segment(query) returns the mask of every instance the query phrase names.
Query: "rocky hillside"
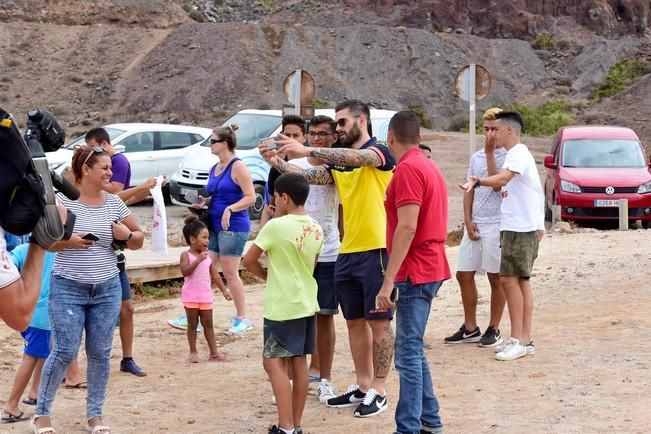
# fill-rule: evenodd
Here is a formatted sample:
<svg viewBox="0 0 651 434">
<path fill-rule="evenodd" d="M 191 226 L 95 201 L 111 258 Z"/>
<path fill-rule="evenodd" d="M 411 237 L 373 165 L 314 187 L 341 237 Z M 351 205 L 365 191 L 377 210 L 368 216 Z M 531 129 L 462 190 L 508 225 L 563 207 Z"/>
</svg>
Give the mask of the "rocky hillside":
<svg viewBox="0 0 651 434">
<path fill-rule="evenodd" d="M 649 51 L 648 28 L 650 0 L 569 0 L 561 1 L 433 0 L 416 2 L 404 0 L 285 0 L 178 0 L 101 0 L 0 0 L 0 37 L 5 42 L 0 48 L 0 104 L 20 116 L 35 104 L 53 109 L 73 134 L 98 123 L 121 120 L 181 122 L 213 125 L 238 108 L 277 108 L 283 104 L 281 84 L 286 74 L 297 67 L 310 71 L 316 79 L 318 103 L 331 106 L 342 98 L 357 97 L 383 108 L 421 110 L 435 129 L 460 125 L 467 107 L 453 95 L 453 80 L 459 67 L 473 61 L 488 67 L 494 81 L 490 95 L 478 108 L 517 101 L 533 105 L 558 97 L 571 102 L 579 119 L 593 122 L 610 121 L 632 126 L 650 140 L 648 100 L 651 90 L 649 75 L 636 79 L 626 91 L 595 106 L 588 100 L 611 66 L 626 57 L 640 57 Z M 540 37 L 553 41 L 552 46 L 538 47 Z"/>
</svg>

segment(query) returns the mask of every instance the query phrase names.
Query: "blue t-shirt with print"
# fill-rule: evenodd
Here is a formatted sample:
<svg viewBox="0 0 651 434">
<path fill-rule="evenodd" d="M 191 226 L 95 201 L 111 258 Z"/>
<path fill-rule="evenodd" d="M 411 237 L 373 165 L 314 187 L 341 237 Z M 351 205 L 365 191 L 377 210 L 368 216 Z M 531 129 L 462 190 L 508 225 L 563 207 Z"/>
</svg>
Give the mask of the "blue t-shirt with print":
<svg viewBox="0 0 651 434">
<path fill-rule="evenodd" d="M 45 252 L 41 281 L 41 291 L 30 324 L 31 327 L 47 330 L 51 329 L 48 316 L 48 309 L 50 289 L 51 275 L 56 254 L 52 252 Z M 13 249 L 9 254 L 16 267 L 21 271 L 25 263 L 29 247 L 29 244 L 22 244 Z"/>
</svg>

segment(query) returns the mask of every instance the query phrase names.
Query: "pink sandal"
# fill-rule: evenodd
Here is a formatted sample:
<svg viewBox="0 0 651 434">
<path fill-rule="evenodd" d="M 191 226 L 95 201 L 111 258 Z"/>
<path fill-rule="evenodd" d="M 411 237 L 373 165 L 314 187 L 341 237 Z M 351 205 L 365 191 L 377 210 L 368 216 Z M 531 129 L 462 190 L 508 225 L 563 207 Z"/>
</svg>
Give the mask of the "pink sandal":
<svg viewBox="0 0 651 434">
<path fill-rule="evenodd" d="M 191 352 L 188 358 L 188 362 L 193 363 L 199 363 L 199 358 L 198 353 L 194 352 L 192 354 Z"/>
<path fill-rule="evenodd" d="M 209 355 L 208 361 L 218 361 L 220 362 L 227 361 L 227 360 L 226 356 L 222 353 L 217 352 L 217 353 Z"/>
</svg>

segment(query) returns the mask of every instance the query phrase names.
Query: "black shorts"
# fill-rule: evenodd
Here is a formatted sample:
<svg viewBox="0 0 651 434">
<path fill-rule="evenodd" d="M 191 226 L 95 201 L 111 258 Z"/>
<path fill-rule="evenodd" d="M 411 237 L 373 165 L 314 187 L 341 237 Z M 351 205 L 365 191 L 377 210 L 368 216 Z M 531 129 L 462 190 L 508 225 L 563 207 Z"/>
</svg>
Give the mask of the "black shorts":
<svg viewBox="0 0 651 434">
<path fill-rule="evenodd" d="M 263 358 L 284 358 L 312 354 L 314 351 L 316 332 L 316 323 L 315 316 L 282 321 L 274 321 L 265 318 L 263 324 Z"/>
<path fill-rule="evenodd" d="M 320 310 L 318 313 L 321 315 L 334 315 L 338 314 L 338 303 L 335 288 L 334 278 L 335 276 L 335 262 L 317 262 L 313 275 L 318 285 L 318 289 L 317 298 Z"/>
<path fill-rule="evenodd" d="M 335 269 L 335 278 L 336 294 L 341 306 L 343 315 L 346 320 L 364 318 L 368 320 L 393 319 L 393 309 L 376 309 L 375 301 L 383 283 L 384 273 L 388 258 L 386 249 L 376 249 L 369 251 L 343 254 L 339 254 Z"/>
</svg>

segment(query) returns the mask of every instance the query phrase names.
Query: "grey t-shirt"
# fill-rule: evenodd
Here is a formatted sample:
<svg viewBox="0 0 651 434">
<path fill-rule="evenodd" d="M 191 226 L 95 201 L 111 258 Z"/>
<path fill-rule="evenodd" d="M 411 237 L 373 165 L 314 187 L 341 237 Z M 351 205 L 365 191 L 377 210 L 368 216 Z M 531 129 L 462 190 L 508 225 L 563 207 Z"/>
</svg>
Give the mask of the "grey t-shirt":
<svg viewBox="0 0 651 434">
<path fill-rule="evenodd" d="M 472 210 L 472 221 L 477 224 L 499 224 L 500 220 L 502 196 L 500 191 L 494 191 L 492 187 L 480 186 L 475 189 Z M 474 153 L 471 157 L 467 174 L 468 181 L 472 175 L 481 178 L 489 176 L 486 161 L 486 155 L 483 149 Z M 494 155 L 498 172 L 502 168 L 507 152 L 504 148 L 495 148 Z"/>
</svg>

